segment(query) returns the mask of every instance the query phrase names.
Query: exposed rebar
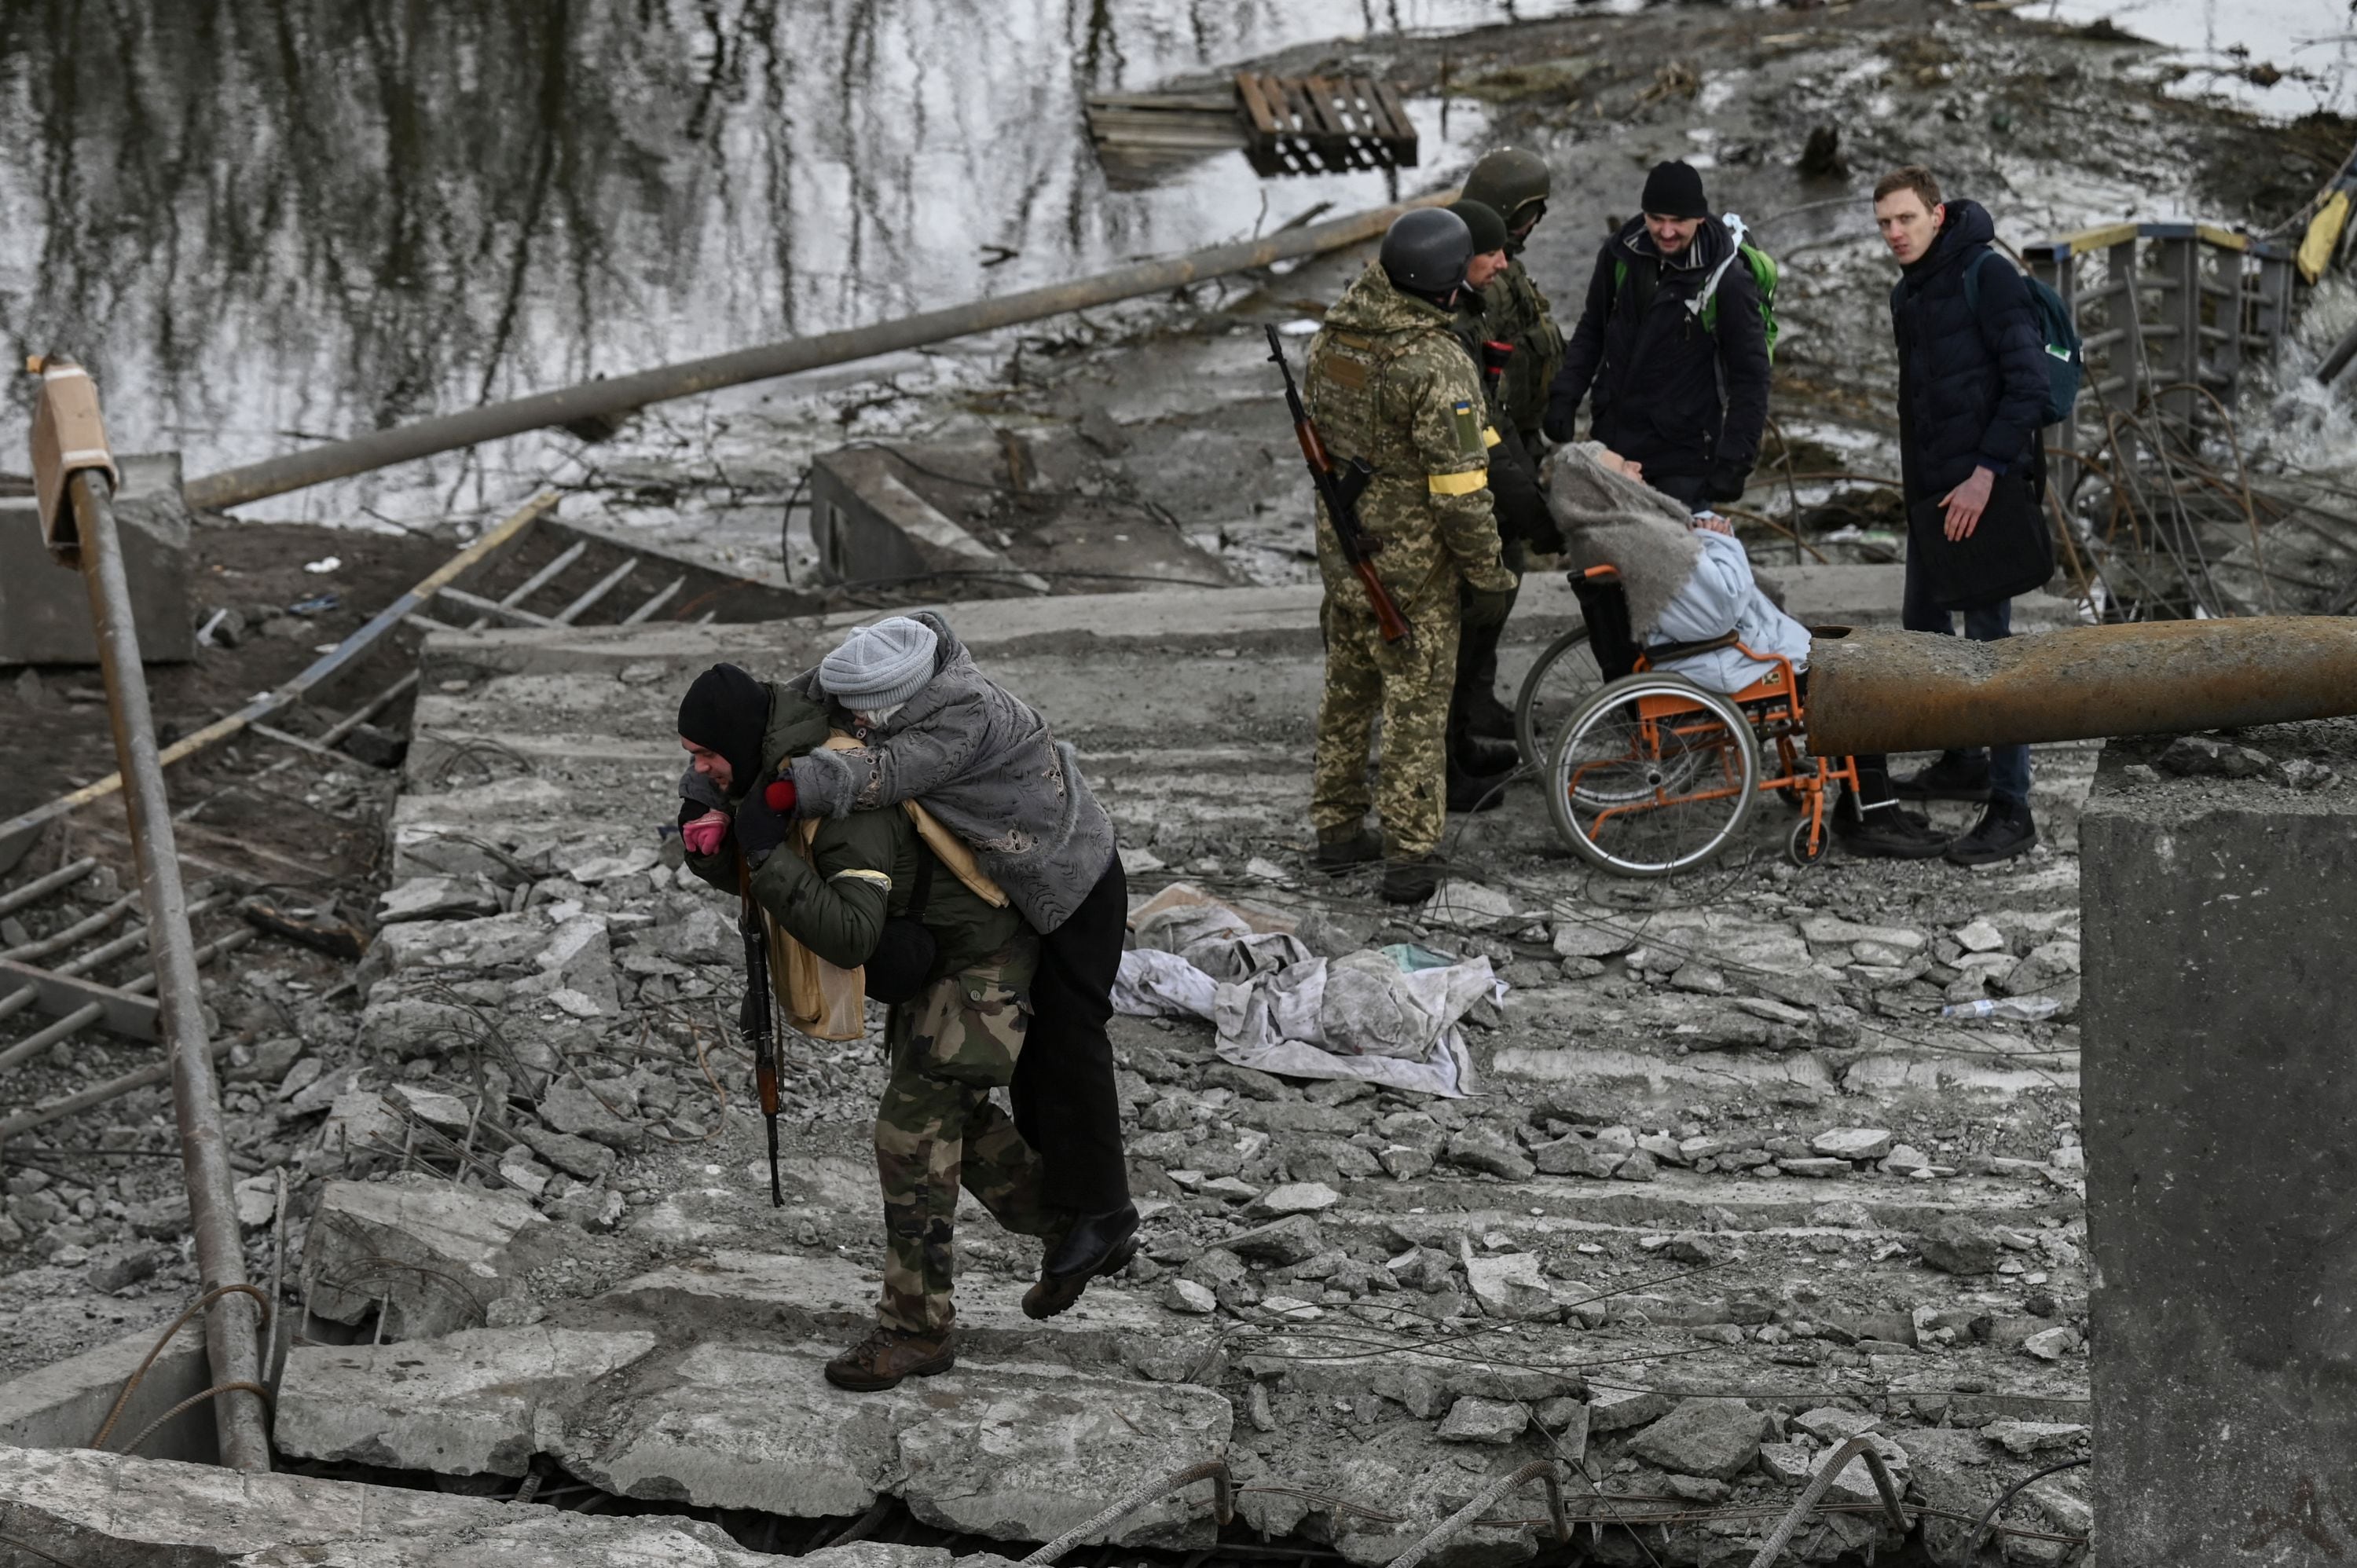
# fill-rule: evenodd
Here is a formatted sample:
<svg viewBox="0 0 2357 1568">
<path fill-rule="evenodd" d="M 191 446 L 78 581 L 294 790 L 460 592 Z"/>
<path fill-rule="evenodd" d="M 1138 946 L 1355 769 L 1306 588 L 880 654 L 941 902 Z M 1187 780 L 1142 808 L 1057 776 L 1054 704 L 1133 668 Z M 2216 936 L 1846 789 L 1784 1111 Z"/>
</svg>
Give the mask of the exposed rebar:
<svg viewBox="0 0 2357 1568">
<path fill-rule="evenodd" d="M 1200 1462 L 1135 1488 L 1092 1517 L 1045 1544 L 1022 1560 L 1022 1568 L 1044 1568 L 1099 1530 L 1153 1502 L 1200 1480 L 1210 1479 L 1213 1484 L 1214 1520 L 1223 1527 L 1232 1520 L 1234 1490 L 1231 1473 L 1223 1459 Z"/>
<path fill-rule="evenodd" d="M 1892 1526 L 1903 1536 L 1910 1527 L 1888 1469 L 1871 1434 L 1863 1434 L 1848 1440 L 1822 1466 L 1750 1563 L 1749 1568 L 1771 1568 L 1787 1544 L 1852 1458 L 1864 1457 Z"/>
<path fill-rule="evenodd" d="M 1563 1502 L 1559 1463 L 1553 1459 L 1533 1460 L 1496 1480 L 1391 1561 L 1388 1568 L 1415 1568 L 1426 1556 L 1473 1523 L 1498 1500 L 1534 1478 L 1544 1478 L 1550 1513 L 1559 1543 L 1570 1544 L 1573 1529 Z"/>
</svg>

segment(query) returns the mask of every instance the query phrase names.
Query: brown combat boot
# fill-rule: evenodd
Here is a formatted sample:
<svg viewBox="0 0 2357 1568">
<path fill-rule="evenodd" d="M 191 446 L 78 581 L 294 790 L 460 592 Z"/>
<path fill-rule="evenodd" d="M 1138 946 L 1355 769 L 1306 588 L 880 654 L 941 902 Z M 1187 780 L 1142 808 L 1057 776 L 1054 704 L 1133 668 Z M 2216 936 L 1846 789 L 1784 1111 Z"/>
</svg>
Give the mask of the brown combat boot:
<svg viewBox="0 0 2357 1568">
<path fill-rule="evenodd" d="M 858 1392 L 891 1389 L 909 1376 L 928 1377 L 951 1370 L 956 1363 L 952 1333 L 947 1330 L 934 1337 L 878 1326 L 856 1345 L 828 1362 L 823 1372 L 829 1383 Z"/>
</svg>

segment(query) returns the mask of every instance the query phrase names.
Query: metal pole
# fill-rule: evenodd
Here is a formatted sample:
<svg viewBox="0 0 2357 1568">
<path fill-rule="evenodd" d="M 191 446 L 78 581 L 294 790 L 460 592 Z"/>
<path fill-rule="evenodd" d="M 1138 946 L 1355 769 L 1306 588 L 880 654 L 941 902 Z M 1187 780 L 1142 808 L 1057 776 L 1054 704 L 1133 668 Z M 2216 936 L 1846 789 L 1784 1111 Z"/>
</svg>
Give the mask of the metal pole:
<svg viewBox="0 0 2357 1568">
<path fill-rule="evenodd" d="M 130 833 L 138 867 L 168 1058 L 201 1288 L 209 1294 L 247 1282 L 216 1072 L 202 1015 L 198 965 L 124 564 L 108 487 L 98 469 L 74 471 L 69 488 L 110 711 Z M 213 1383 L 258 1383 L 261 1374 L 254 1301 L 232 1291 L 208 1308 L 205 1335 Z M 268 1472 L 272 1460 L 261 1402 L 251 1393 L 231 1393 L 215 1402 L 220 1451 L 226 1466 L 249 1472 Z"/>
<path fill-rule="evenodd" d="M 627 414 L 648 404 L 872 357 L 1175 288 L 1286 260 L 1308 257 L 1375 238 L 1408 208 L 1445 201 L 1456 194 L 1452 189 L 1405 203 L 1172 258 L 1136 263 L 1092 276 L 841 331 L 767 344 L 438 416 L 191 479 L 183 487 L 186 502 L 196 510 L 221 510 L 472 445 L 595 418 Z"/>
</svg>

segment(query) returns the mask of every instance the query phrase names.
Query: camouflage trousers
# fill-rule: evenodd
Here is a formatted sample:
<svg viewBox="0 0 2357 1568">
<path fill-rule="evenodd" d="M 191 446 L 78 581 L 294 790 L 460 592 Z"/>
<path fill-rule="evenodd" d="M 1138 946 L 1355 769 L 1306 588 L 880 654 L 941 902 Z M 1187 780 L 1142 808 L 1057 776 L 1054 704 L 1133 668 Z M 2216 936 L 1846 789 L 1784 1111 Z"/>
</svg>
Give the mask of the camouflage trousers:
<svg viewBox="0 0 2357 1568">
<path fill-rule="evenodd" d="M 1024 1042 L 1037 947 L 1028 941 L 937 983 L 915 1001 L 894 1009 L 887 1037 L 891 1069 L 873 1132 L 886 1219 L 887 1248 L 879 1319 L 888 1328 L 935 1336 L 953 1321 L 953 1221 L 961 1184 L 1010 1232 L 1044 1238 L 1060 1234 L 1071 1217 L 1044 1203 L 1041 1161 L 987 1093 L 1010 1082 Z"/>
<path fill-rule="evenodd" d="M 1400 854 L 1428 854 L 1438 848 L 1446 816 L 1446 739 L 1461 615 L 1454 582 L 1401 606 L 1414 635 L 1398 645 L 1384 643 L 1372 611 L 1328 595 L 1319 617 L 1326 647 L 1325 683 L 1318 714 L 1311 811 L 1313 824 L 1321 836 L 1356 830 L 1372 805 L 1379 811 L 1387 850 Z M 1368 758 L 1379 714 L 1383 731 L 1382 755 L 1372 799 L 1367 780 Z"/>
</svg>

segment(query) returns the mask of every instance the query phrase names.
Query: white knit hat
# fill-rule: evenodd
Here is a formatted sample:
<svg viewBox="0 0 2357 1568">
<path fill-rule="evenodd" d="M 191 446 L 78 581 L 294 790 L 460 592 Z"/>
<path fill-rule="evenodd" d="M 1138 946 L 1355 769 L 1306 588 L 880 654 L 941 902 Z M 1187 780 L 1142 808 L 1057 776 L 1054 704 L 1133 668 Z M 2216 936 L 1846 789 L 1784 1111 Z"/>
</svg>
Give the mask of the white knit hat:
<svg viewBox="0 0 2357 1568">
<path fill-rule="evenodd" d="M 826 693 L 860 712 L 895 707 L 911 699 L 934 675 L 938 637 L 930 628 L 908 617 L 894 617 L 852 631 L 840 647 L 827 654 L 820 663 L 820 681 Z"/>
</svg>

